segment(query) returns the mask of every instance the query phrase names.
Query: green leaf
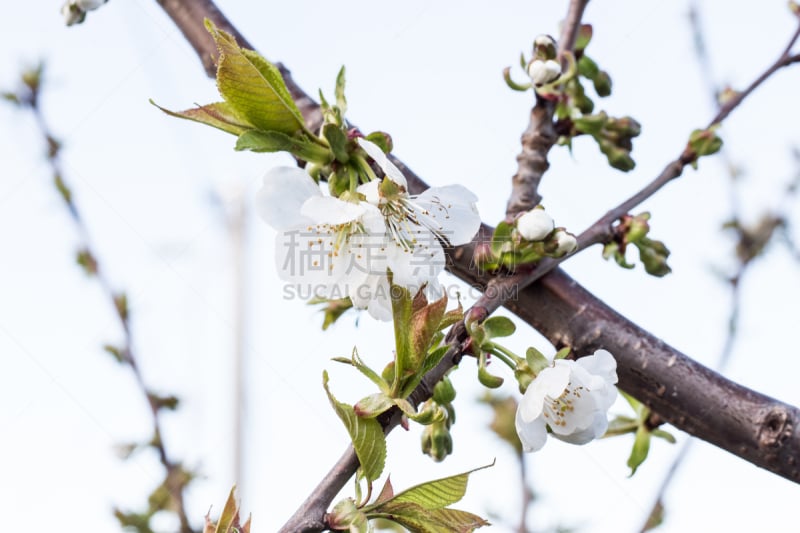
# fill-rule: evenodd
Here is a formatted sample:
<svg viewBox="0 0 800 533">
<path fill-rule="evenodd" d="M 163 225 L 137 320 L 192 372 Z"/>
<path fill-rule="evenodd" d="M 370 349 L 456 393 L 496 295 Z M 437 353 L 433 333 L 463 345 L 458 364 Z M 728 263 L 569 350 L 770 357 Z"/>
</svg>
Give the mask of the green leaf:
<svg viewBox="0 0 800 533">
<path fill-rule="evenodd" d="M 384 469 L 386 454 L 386 444 L 384 432 L 380 424 L 374 419 L 358 418 L 352 406 L 337 401 L 328 388 L 328 373 L 323 372 L 323 386 L 328 396 L 330 402 L 337 414 L 344 424 L 349 434 L 363 473 L 367 480 L 371 482 L 378 478 Z"/>
<path fill-rule="evenodd" d="M 554 356 L 554 360 L 565 359 L 569 355 L 571 351 L 571 347 L 565 347 L 558 351 Z"/>
<path fill-rule="evenodd" d="M 651 434 L 655 437 L 661 438 L 672 444 L 674 444 L 677 442 L 674 436 L 670 433 L 661 429 L 657 428 L 652 430 Z"/>
<path fill-rule="evenodd" d="M 278 69 L 257 53 L 253 51 L 240 48 L 232 35 L 218 29 L 210 20 L 206 19 L 206 28 L 212 36 L 219 50 L 219 56 L 217 68 L 217 84 L 221 95 L 237 114 L 258 128 L 265 131 L 277 131 L 290 135 L 300 131 L 307 131 L 303 117 L 293 100 Z"/>
<path fill-rule="evenodd" d="M 404 383 L 402 396 L 406 397 L 410 395 L 427 373 L 435 367 L 442 359 L 450 349 L 450 345 L 443 345 L 431 350 L 426 357 L 422 364 L 414 375 Z"/>
<path fill-rule="evenodd" d="M 326 164 L 332 160 L 332 155 L 329 150 L 311 141 L 305 137 L 291 136 L 275 131 L 263 131 L 251 129 L 241 134 L 238 139 L 235 147 L 237 151 L 249 150 L 255 152 L 274 152 L 285 151 L 291 153 L 301 159 L 315 163 Z"/>
<path fill-rule="evenodd" d="M 533 347 L 529 347 L 526 351 L 526 361 L 531 370 L 536 374 L 537 374 L 542 370 L 550 365 L 550 363 L 544 355 Z"/>
<path fill-rule="evenodd" d="M 394 404 L 393 400 L 383 393 L 375 393 L 360 400 L 354 407 L 354 411 L 356 415 L 362 418 L 374 418 L 381 414 L 393 406 Z"/>
<path fill-rule="evenodd" d="M 492 253 L 495 257 L 499 257 L 504 252 L 509 251 L 513 248 L 512 237 L 512 233 L 514 230 L 514 226 L 503 221 L 501 221 L 496 227 L 492 237 L 491 248 Z"/>
<path fill-rule="evenodd" d="M 483 327 L 486 333 L 489 338 L 506 337 L 511 335 L 515 332 L 516 328 L 514 324 L 509 318 L 502 316 L 494 316 L 487 319 L 483 322 Z"/>
<path fill-rule="evenodd" d="M 593 28 L 591 24 L 581 24 L 581 25 L 577 34 L 574 47 L 575 50 L 578 51 L 584 50 L 588 45 L 592 38 L 593 32 Z"/>
<path fill-rule="evenodd" d="M 240 522 L 239 505 L 235 498 L 235 485 L 231 490 L 218 522 L 214 524 L 207 515 L 204 528 L 204 533 L 250 533 L 250 518 L 243 524 Z"/>
<path fill-rule="evenodd" d="M 413 312 L 413 300 L 408 290 L 402 287 L 392 285 L 391 290 L 393 321 L 395 336 L 396 353 L 395 378 L 394 388 L 397 392 L 408 373 L 413 373 L 414 349 L 409 331 L 409 326 Z"/>
<path fill-rule="evenodd" d="M 423 362 L 431 345 L 431 341 L 435 334 L 439 331 L 439 327 L 445 313 L 448 301 L 446 295 L 440 299 L 413 312 L 410 322 L 407 327 L 413 349 L 413 358 L 414 370 L 416 371 Z"/>
<path fill-rule="evenodd" d="M 352 354 L 351 359 L 348 361 L 360 371 L 365 376 L 378 386 L 381 392 L 388 396 L 391 390 L 386 380 L 381 377 L 373 370 L 363 362 L 355 348 L 354 347 Z"/>
<path fill-rule="evenodd" d="M 631 470 L 630 476 L 633 476 L 638 468 L 648 456 L 651 436 L 650 432 L 645 425 L 640 425 L 637 430 L 634 442 L 630 456 L 627 462 L 627 465 Z"/>
<path fill-rule="evenodd" d="M 388 133 L 380 131 L 375 131 L 367 135 L 365 139 L 377 145 L 385 154 L 389 154 L 393 148 L 393 142 L 392 138 Z"/>
<path fill-rule="evenodd" d="M 494 463 L 462 473 L 417 485 L 397 494 L 386 502 L 373 504 L 365 507 L 365 511 L 380 510 L 385 509 L 385 504 L 390 502 L 394 504 L 405 503 L 413 504 L 428 510 L 440 509 L 460 501 L 465 494 L 470 474 L 483 469 L 491 467 Z"/>
<path fill-rule="evenodd" d="M 350 157 L 347 149 L 348 141 L 347 137 L 340 127 L 334 124 L 325 124 L 322 131 L 323 135 L 328 142 L 335 157 L 340 163 L 347 163 Z"/>
<path fill-rule="evenodd" d="M 336 80 L 335 95 L 337 103 L 337 108 L 338 106 L 343 117 L 346 112 L 347 108 L 347 102 L 345 96 L 345 87 L 346 83 L 345 74 L 345 68 L 346 67 L 342 66 L 337 76 Z"/>
<path fill-rule="evenodd" d="M 606 432 L 602 437 L 605 438 L 636 432 L 640 426 L 640 422 L 638 420 L 628 417 L 622 416 L 618 416 L 609 422 L 608 428 Z"/>
<path fill-rule="evenodd" d="M 150 99 L 150 103 L 168 115 L 179 118 L 186 119 L 211 126 L 231 134 L 240 135 L 246 131 L 253 128 L 253 125 L 248 122 L 237 114 L 233 108 L 226 102 L 218 102 L 182 111 L 172 111 L 160 106 Z"/>
<path fill-rule="evenodd" d="M 469 533 L 480 527 L 490 525 L 490 523 L 478 516 L 468 512 L 454 509 L 437 509 L 431 510 L 412 503 L 386 503 L 384 513 L 366 513 L 371 517 L 387 519 L 402 525 L 414 533 Z"/>
<path fill-rule="evenodd" d="M 640 420 L 649 416 L 649 412 L 644 404 L 629 394 L 619 389 L 619 392 L 634 411 Z"/>
</svg>

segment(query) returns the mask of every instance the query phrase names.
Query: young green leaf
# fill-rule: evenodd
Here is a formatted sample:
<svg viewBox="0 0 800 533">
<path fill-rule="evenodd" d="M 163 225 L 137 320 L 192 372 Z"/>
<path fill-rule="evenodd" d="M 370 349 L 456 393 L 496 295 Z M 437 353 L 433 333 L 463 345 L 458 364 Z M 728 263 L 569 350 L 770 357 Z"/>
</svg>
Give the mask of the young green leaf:
<svg viewBox="0 0 800 533">
<path fill-rule="evenodd" d="M 206 28 L 212 36 L 219 50 L 219 56 L 217 68 L 217 84 L 221 95 L 236 113 L 258 128 L 265 131 L 277 131 L 290 135 L 300 131 L 307 131 L 302 115 L 293 100 L 278 69 L 254 51 L 243 49 L 238 46 L 233 36 L 219 29 L 210 21 L 206 19 Z"/>
<path fill-rule="evenodd" d="M 336 83 L 335 91 L 335 95 L 337 103 L 337 106 L 340 110 L 342 115 L 346 114 L 347 106 L 347 102 L 345 96 L 345 87 L 346 83 L 345 74 L 345 68 L 346 67 L 342 66 L 337 76 Z"/>
<path fill-rule="evenodd" d="M 502 316 L 494 316 L 484 320 L 483 327 L 486 333 L 489 338 L 506 337 L 511 335 L 515 332 L 516 328 L 514 324 L 509 318 Z"/>
<path fill-rule="evenodd" d="M 630 456 L 627 462 L 627 465 L 631 470 L 630 476 L 633 476 L 638 468 L 644 461 L 646 459 L 649 452 L 651 433 L 645 425 L 640 425 L 637 430 Z"/>
<path fill-rule="evenodd" d="M 243 118 L 239 116 L 231 106 L 225 102 L 219 102 L 181 111 L 171 111 L 160 106 L 151 99 L 150 103 L 165 113 L 171 116 L 190 120 L 211 126 L 234 135 L 240 135 L 246 131 L 253 128 L 253 125 Z"/>
<path fill-rule="evenodd" d="M 460 501 L 465 494 L 470 474 L 494 465 L 488 465 L 455 475 L 431 481 L 417 485 L 395 495 L 390 501 L 394 503 L 412 503 L 429 510 L 442 508 Z M 376 509 L 381 506 L 371 505 L 368 509 Z"/>
<path fill-rule="evenodd" d="M 377 518 L 384 518 L 400 524 L 415 533 L 469 533 L 480 527 L 490 525 L 490 523 L 478 516 L 468 512 L 454 509 L 427 509 L 412 503 L 389 503 L 384 505 L 385 509 L 383 513 L 377 513 L 371 514 Z"/>
<path fill-rule="evenodd" d="M 393 400 L 383 393 L 375 393 L 363 398 L 354 406 L 354 411 L 356 415 L 362 418 L 374 418 L 381 414 L 393 406 L 394 406 Z"/>
<path fill-rule="evenodd" d="M 238 151 L 248 150 L 255 152 L 273 152 L 286 151 L 306 161 L 322 164 L 328 163 L 334 158 L 328 149 L 317 144 L 305 137 L 291 136 L 275 131 L 263 131 L 251 129 L 243 133 L 238 137 L 235 148 Z"/>
<path fill-rule="evenodd" d="M 335 411 L 344 424 L 349 434 L 363 473 L 370 483 L 379 477 L 384 468 L 386 455 L 386 444 L 384 432 L 380 424 L 374 419 L 359 418 L 351 405 L 337 401 L 328 388 L 328 373 L 323 372 L 323 386 Z"/>
<path fill-rule="evenodd" d="M 340 163 L 347 163 L 349 160 L 349 154 L 347 150 L 348 141 L 347 137 L 340 127 L 334 124 L 325 124 L 322 131 L 323 135 L 328 142 L 335 157 Z"/>
</svg>

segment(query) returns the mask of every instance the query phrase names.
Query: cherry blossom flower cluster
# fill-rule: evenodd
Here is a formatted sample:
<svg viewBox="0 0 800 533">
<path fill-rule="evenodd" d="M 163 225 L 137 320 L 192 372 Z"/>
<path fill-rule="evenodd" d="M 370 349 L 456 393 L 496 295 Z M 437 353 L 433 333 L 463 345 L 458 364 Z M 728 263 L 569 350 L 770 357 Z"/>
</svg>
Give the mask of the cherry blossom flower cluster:
<svg viewBox="0 0 800 533">
<path fill-rule="evenodd" d="M 461 185 L 433 187 L 416 196 L 408 195 L 406 178 L 377 145 L 360 137 L 357 143 L 385 174 L 384 179 L 373 179 L 336 197 L 323 194 L 318 184 L 303 170 L 293 167 L 277 167 L 267 173 L 257 199 L 258 210 L 263 219 L 279 232 L 276 242 L 276 259 L 279 275 L 284 281 L 307 284 L 317 294 L 328 298 L 348 296 L 356 308 L 365 309 L 377 320 L 390 320 L 392 316 L 390 283 L 409 289 L 413 294 L 423 289 L 431 299 L 441 293 L 438 278 L 445 265 L 443 246 L 456 246 L 468 243 L 478 231 L 481 222 L 476 207 L 477 196 Z"/>
</svg>

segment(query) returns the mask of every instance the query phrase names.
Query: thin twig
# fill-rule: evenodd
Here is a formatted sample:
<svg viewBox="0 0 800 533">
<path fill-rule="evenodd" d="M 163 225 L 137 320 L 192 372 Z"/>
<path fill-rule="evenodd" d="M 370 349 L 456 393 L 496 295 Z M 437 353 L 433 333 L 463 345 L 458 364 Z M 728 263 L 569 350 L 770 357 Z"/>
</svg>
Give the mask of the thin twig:
<svg viewBox="0 0 800 533">
<path fill-rule="evenodd" d="M 519 214 L 533 208 L 541 202 L 542 198 L 538 191 L 543 176 L 549 167 L 548 154 L 558 138 L 553 123 L 554 101 L 542 98 L 534 90 L 535 104 L 531 110 L 529 123 L 521 138 L 522 151 L 517 155 L 518 170 L 512 178 L 512 190 L 506 207 L 506 218 L 510 222 Z M 571 0 L 559 42 L 559 53 L 562 58 L 564 53 L 572 51 L 580 27 L 581 19 L 588 0 Z"/>
<path fill-rule="evenodd" d="M 123 344 L 121 348 L 112 349 L 114 355 L 131 369 L 138 387 L 148 404 L 153 432 L 152 441 L 147 443 L 156 450 L 159 460 L 166 471 L 165 485 L 169 491 L 174 503 L 174 512 L 180 520 L 180 533 L 194 533 L 186 512 L 183 490 L 185 485 L 186 475 L 181 465 L 173 461 L 168 455 L 161 428 L 160 412 L 163 407 L 160 396 L 153 392 L 145 382 L 134 352 L 129 310 L 125 294 L 115 291 L 112 284 L 100 262 L 91 241 L 88 227 L 74 199 L 72 191 L 65 178 L 60 159 L 61 145 L 49 128 L 40 105 L 41 66 L 36 75 L 36 83 L 26 83 L 26 88 L 18 92 L 17 105 L 30 111 L 47 148 L 47 160 L 53 176 L 55 185 L 72 220 L 81 242 L 79 256 L 79 260 L 85 271 L 95 279 L 114 310 L 114 314 L 123 332 Z"/>
<path fill-rule="evenodd" d="M 747 90 L 739 94 L 733 108 L 727 104 L 720 106 L 718 98 L 720 91 L 711 73 L 711 64 L 704 41 L 704 33 L 695 1 L 690 6 L 689 19 L 694 37 L 695 55 L 714 105 L 719 108 L 717 116 L 712 120 L 712 124 L 719 124 L 752 91 L 778 69 L 791 63 L 790 52 L 800 34 L 800 25 L 777 61 L 749 86 Z M 726 337 L 714 368 L 719 372 L 723 372 L 731 359 L 737 339 L 741 305 L 741 287 L 743 279 L 751 264 L 752 257 L 744 259 L 738 256 L 739 264 L 736 271 L 728 280 L 730 291 L 730 307 Z M 682 445 L 666 473 L 653 500 L 653 505 L 641 532 L 647 531 L 650 519 L 663 508 L 664 498 L 676 474 L 688 456 L 696 440 L 690 437 Z M 731 221 L 737 224 L 741 221 L 740 205 L 736 191 L 739 175 L 727 149 L 723 146 L 719 153 L 729 174 L 729 180 L 731 204 Z"/>
<path fill-rule="evenodd" d="M 680 157 L 668 164 L 656 178 L 639 191 L 606 213 L 577 237 L 578 245 L 576 250 L 573 254 L 557 259 L 546 258 L 539 263 L 534 270 L 522 283 L 523 287 L 536 281 L 573 255 L 582 251 L 596 244 L 605 243 L 614 236 L 613 227 L 614 222 L 651 197 L 668 183 L 682 174 L 685 167 L 695 161 L 696 157 L 687 148 Z M 781 55 L 743 91 L 725 103 L 709 123 L 708 128 L 718 125 L 750 95 L 760 85 L 781 68 L 791 64 L 794 56 L 788 54 L 800 36 L 800 18 L 798 26 Z"/>
</svg>

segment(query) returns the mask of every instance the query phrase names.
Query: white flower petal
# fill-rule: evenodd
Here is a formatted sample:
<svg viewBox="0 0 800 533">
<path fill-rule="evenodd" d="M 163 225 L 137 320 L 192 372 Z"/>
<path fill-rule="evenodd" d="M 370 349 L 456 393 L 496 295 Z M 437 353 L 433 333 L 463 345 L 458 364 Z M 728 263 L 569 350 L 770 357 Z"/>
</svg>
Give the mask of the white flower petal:
<svg viewBox="0 0 800 533">
<path fill-rule="evenodd" d="M 616 384 L 618 381 L 618 377 L 616 372 L 617 364 L 615 359 L 611 353 L 605 350 L 598 350 L 592 355 L 584 357 L 577 360 L 577 364 L 584 368 L 590 373 L 602 377 L 607 383 Z"/>
<path fill-rule="evenodd" d="M 373 180 L 369 182 L 358 186 L 357 191 L 365 196 L 367 202 L 373 205 L 378 206 L 380 203 L 380 197 L 379 192 L 380 180 Z"/>
<path fill-rule="evenodd" d="M 519 404 L 519 411 L 523 421 L 529 422 L 540 416 L 544 409 L 545 397 L 555 398 L 559 397 L 564 391 L 569 383 L 570 371 L 567 366 L 558 366 L 548 367 L 542 370 L 536 378 L 528 387 Z"/>
<path fill-rule="evenodd" d="M 330 297 L 330 293 L 333 287 L 337 285 L 346 271 L 345 255 L 332 253 L 333 245 L 329 238 L 306 228 L 278 232 L 275 243 L 275 258 L 277 270 L 281 279 L 296 284 L 299 292 L 307 297 Z"/>
<path fill-rule="evenodd" d="M 96 9 L 108 1 L 106 0 L 76 0 L 75 3 L 77 6 L 86 11 Z"/>
<path fill-rule="evenodd" d="M 309 198 L 323 196 L 318 186 L 306 172 L 295 167 L 276 167 L 267 172 L 263 179 L 263 184 L 256 197 L 256 209 L 261 218 L 275 229 L 281 230 L 308 225 L 314 221 L 300 214 L 301 207 Z"/>
<path fill-rule="evenodd" d="M 305 217 L 312 220 L 317 224 L 339 225 L 355 221 L 361 217 L 366 211 L 365 207 L 360 203 L 347 202 L 333 197 L 319 195 L 309 198 L 303 203 L 300 209 L 300 213 Z"/>
<path fill-rule="evenodd" d="M 388 321 L 393 318 L 391 296 L 391 289 L 389 285 L 387 277 L 384 275 L 377 278 L 377 282 L 375 286 L 375 292 L 367 308 L 370 315 L 377 320 Z"/>
<path fill-rule="evenodd" d="M 425 191 L 416 198 L 413 203 L 424 211 L 424 214 L 435 221 L 442 236 L 444 236 L 451 245 L 456 246 L 470 242 L 480 228 L 481 220 L 475 205 L 477 198 L 471 191 L 460 185 L 451 185 L 443 187 L 433 187 Z"/>
<path fill-rule="evenodd" d="M 369 275 L 357 282 L 348 285 L 348 293 L 355 308 L 367 310 L 371 316 L 379 320 L 386 321 L 391 320 L 392 316 L 391 299 L 390 287 L 385 273 L 381 275 Z"/>
<path fill-rule="evenodd" d="M 517 432 L 525 452 L 534 452 L 540 450 L 546 442 L 547 436 L 546 424 L 541 417 L 531 421 L 525 421 L 522 416 L 520 407 L 518 408 L 515 419 L 515 424 Z"/>
<path fill-rule="evenodd" d="M 575 431 L 569 434 L 561 434 L 554 432 L 553 436 L 558 439 L 572 444 L 581 445 L 585 444 L 604 435 L 608 427 L 608 423 L 607 416 L 605 411 L 596 411 L 591 426 L 584 429 Z"/>
<path fill-rule="evenodd" d="M 357 138 L 357 141 L 362 149 L 375 161 L 389 179 L 406 189 L 407 189 L 407 182 L 405 177 L 399 169 L 391 162 L 383 151 L 375 144 L 363 138 Z"/>
<path fill-rule="evenodd" d="M 415 293 L 427 282 L 438 277 L 445 267 L 446 259 L 442 248 L 438 241 L 430 232 L 426 232 L 418 236 L 418 240 L 413 249 L 409 251 L 394 243 L 390 243 L 387 248 L 387 263 L 393 274 L 393 283 L 406 288 Z M 422 242 L 427 237 L 427 242 Z"/>
</svg>

